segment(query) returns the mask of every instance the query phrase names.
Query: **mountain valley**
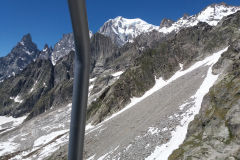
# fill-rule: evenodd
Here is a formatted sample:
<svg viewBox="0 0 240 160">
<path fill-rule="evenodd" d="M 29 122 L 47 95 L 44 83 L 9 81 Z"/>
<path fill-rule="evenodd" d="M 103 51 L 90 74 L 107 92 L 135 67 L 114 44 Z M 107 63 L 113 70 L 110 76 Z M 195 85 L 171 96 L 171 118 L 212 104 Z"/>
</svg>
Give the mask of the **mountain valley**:
<svg viewBox="0 0 240 160">
<path fill-rule="evenodd" d="M 85 139 L 84 159 L 90 160 L 127 159 L 131 160 L 148 159 L 174 160 L 179 159 L 202 159 L 235 160 L 240 159 L 240 107 L 239 103 L 240 57 L 240 7 L 222 3 L 209 5 L 203 11 L 191 16 L 185 15 L 176 22 L 164 18 L 158 27 L 139 19 L 129 19 L 119 16 L 104 23 L 97 33 L 90 32 L 90 66 L 89 97 L 87 111 L 87 121 Z M 67 155 L 74 72 L 74 38 L 72 32 L 64 35 L 53 48 L 46 44 L 43 50 L 39 50 L 29 34 L 24 35 L 22 39 L 6 57 L 0 57 L 0 160 L 28 160 L 33 159 L 66 160 Z"/>
</svg>

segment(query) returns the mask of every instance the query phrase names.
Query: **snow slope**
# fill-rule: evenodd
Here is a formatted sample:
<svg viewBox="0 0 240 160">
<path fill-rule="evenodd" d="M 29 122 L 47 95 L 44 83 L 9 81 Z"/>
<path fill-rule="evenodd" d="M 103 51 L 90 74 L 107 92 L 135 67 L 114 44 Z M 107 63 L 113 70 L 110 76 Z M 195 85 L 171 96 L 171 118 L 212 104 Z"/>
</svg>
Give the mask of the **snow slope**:
<svg viewBox="0 0 240 160">
<path fill-rule="evenodd" d="M 16 118 L 5 116 L 0 116 L 0 130 L 3 132 L 0 132 L 0 134 L 1 134 L 12 129 L 13 129 L 18 126 L 24 121 L 27 116 L 19 117 L 21 118 Z"/>
<path fill-rule="evenodd" d="M 199 89 L 197 90 L 196 94 L 191 97 L 193 100 L 180 106 L 179 108 L 183 108 L 189 104 L 194 102 L 194 106 L 193 104 L 192 107 L 188 109 L 186 113 L 183 113 L 181 123 L 181 125 L 177 127 L 173 132 L 172 130 L 172 137 L 169 142 L 160 146 L 157 146 L 155 150 L 150 156 L 146 158 L 146 160 L 150 160 L 154 159 L 161 160 L 167 160 L 171 153 L 181 145 L 185 138 L 187 133 L 188 125 L 194 118 L 195 115 L 198 114 L 201 107 L 201 105 L 203 98 L 209 91 L 209 90 L 218 78 L 218 75 L 213 75 L 212 72 L 212 67 L 218 60 L 223 52 L 227 51 L 228 47 L 216 53 L 202 61 L 198 62 L 187 70 L 186 71 L 187 72 L 194 69 L 198 68 L 199 66 L 206 65 L 212 65 L 209 69 L 206 77 Z M 185 72 L 184 71 L 180 71 L 178 75 L 181 75 L 181 72 Z"/>
<path fill-rule="evenodd" d="M 164 81 L 161 76 L 159 79 L 156 79 L 156 82 L 154 86 L 149 90 L 141 97 L 134 97 L 131 99 L 131 103 L 129 104 L 121 110 L 116 113 L 113 114 L 109 117 L 105 119 L 102 123 L 98 124 L 99 125 L 103 125 L 101 124 L 119 115 L 129 109 L 133 106 L 140 102 L 146 98 L 150 96 L 155 92 L 159 90 L 165 86 L 169 84 L 180 77 L 200 67 L 204 65 L 212 65 L 216 63 L 220 57 L 223 52 L 227 51 L 228 46 L 227 48 L 224 49 L 208 57 L 201 61 L 197 62 L 189 68 L 185 70 L 182 70 L 182 67 L 180 67 L 181 69 L 172 76 L 169 80 L 165 81 Z M 182 64 L 179 65 L 182 66 Z M 90 125 L 92 124 L 87 124 Z M 92 128 L 94 128 L 93 126 Z"/>
</svg>

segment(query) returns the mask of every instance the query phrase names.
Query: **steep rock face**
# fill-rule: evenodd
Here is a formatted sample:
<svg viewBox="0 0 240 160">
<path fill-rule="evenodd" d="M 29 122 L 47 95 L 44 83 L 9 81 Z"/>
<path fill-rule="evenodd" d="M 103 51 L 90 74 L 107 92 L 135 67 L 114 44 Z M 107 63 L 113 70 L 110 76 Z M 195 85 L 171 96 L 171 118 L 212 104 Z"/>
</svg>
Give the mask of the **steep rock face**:
<svg viewBox="0 0 240 160">
<path fill-rule="evenodd" d="M 142 95 L 155 84 L 155 77 L 163 77 L 163 79 L 168 79 L 180 68 L 178 63 L 184 64 L 185 69 L 191 64 L 228 45 L 233 40 L 239 38 L 239 25 L 238 21 L 240 12 L 238 12 L 232 16 L 226 17 L 221 24 L 225 24 L 225 21 L 232 21 L 226 26 L 224 25 L 220 25 L 216 27 L 212 27 L 205 23 L 200 22 L 198 25 L 190 28 L 183 29 L 173 37 L 165 41 L 156 42 L 155 47 L 146 51 L 134 61 L 133 66 L 128 69 L 112 86 L 106 89 L 98 99 L 89 106 L 88 111 L 88 120 L 94 123 L 99 123 L 106 117 L 117 111 L 130 102 L 130 98 L 134 97 L 138 97 Z"/>
<path fill-rule="evenodd" d="M 118 47 L 112 42 L 110 38 L 98 33 L 97 33 L 93 35 L 92 34 L 90 41 L 90 70 L 91 76 L 95 76 L 98 75 L 108 68 L 106 67 L 113 62 L 113 60 L 117 58 L 120 54 L 118 50 Z M 71 33 L 69 34 L 65 34 L 61 40 L 55 45 L 52 55 L 51 59 L 53 64 L 56 65 L 57 62 L 60 61 L 72 51 L 75 51 L 74 45 L 73 34 Z M 71 63 L 73 62 L 68 62 Z"/>
<path fill-rule="evenodd" d="M 103 72 L 107 65 L 108 64 L 112 62 L 115 58 L 119 56 L 118 47 L 114 44 L 112 43 L 111 39 L 102 35 L 98 33 L 94 34 L 95 35 L 89 34 L 91 35 L 90 44 L 91 49 L 90 64 L 90 72 L 91 72 L 93 76 L 95 76 Z M 51 60 L 53 64 L 54 65 L 64 57 L 68 55 L 71 51 L 75 51 L 74 38 L 72 33 L 68 33 L 70 34 L 64 34 L 62 39 L 58 42 L 56 44 L 51 55 Z"/>
<path fill-rule="evenodd" d="M 40 53 L 39 58 L 34 62 L 26 67 L 20 74 L 13 77 L 1 83 L 0 89 L 3 94 L 1 95 L 2 103 L 0 114 L 3 115 L 11 115 L 15 117 L 21 116 L 29 112 L 28 120 L 48 110 L 52 107 L 64 105 L 71 102 L 72 95 L 73 81 L 74 51 L 72 51 L 59 59 L 54 66 L 48 63 L 52 62 L 48 59 L 51 54 L 51 49 L 46 45 Z M 95 77 L 97 74 L 99 79 L 103 82 L 97 86 L 99 87 L 94 87 L 93 92 L 95 98 L 97 92 L 109 85 L 114 81 L 115 81 L 113 75 L 108 79 L 102 78 L 109 75 L 115 70 L 110 67 L 113 62 L 119 55 L 118 47 L 112 43 L 111 39 L 102 35 L 98 33 L 91 39 L 91 74 L 90 72 L 91 77 Z M 102 75 L 99 75 L 106 70 L 110 70 Z M 11 86 L 11 81 L 17 84 Z M 35 73 L 37 75 L 43 77 L 35 77 Z M 26 103 L 30 103 L 27 106 Z M 51 85 L 49 84 L 51 81 Z M 42 65 L 38 64 L 41 63 Z M 43 87 L 36 87 L 41 86 Z"/>
<path fill-rule="evenodd" d="M 63 57 L 67 55 L 72 51 L 75 51 L 74 38 L 72 33 L 68 33 L 70 34 L 63 34 L 63 36 L 61 40 L 55 44 L 51 57 L 51 60 L 52 62 L 54 66 L 58 60 Z"/>
<path fill-rule="evenodd" d="M 92 74 L 92 76 L 94 76 L 98 75 L 108 68 L 109 64 L 112 64 L 115 59 L 120 56 L 120 53 L 117 46 L 114 44 L 113 43 L 109 37 L 106 37 L 101 34 L 97 33 L 92 37 L 92 38 L 90 42 L 91 52 L 91 61 L 90 59 L 91 65 L 90 71 Z"/>
<path fill-rule="evenodd" d="M 11 115 L 14 117 L 18 117 L 23 115 L 31 111 L 34 107 L 35 103 L 53 87 L 53 76 L 52 78 L 53 71 L 53 67 L 50 61 L 48 60 L 40 60 L 40 59 L 35 62 L 31 64 L 21 72 L 21 73 L 6 80 L 0 84 L 0 88 L 1 92 L 0 99 L 1 103 L 0 104 L 0 111 L 1 115 Z"/>
<path fill-rule="evenodd" d="M 54 68 L 54 84 L 56 85 L 61 82 L 67 79 L 72 79 L 73 77 L 74 58 L 74 52 L 72 52 L 74 51 L 70 52 L 68 56 L 63 57 L 59 62 L 57 62 L 56 66 Z"/>
<path fill-rule="evenodd" d="M 119 71 L 124 71 L 130 67 L 134 65 L 134 61 L 145 52 L 151 48 L 156 48 L 160 42 L 167 41 L 165 40 L 170 39 L 176 34 L 174 33 L 170 34 L 167 36 L 155 30 L 154 30 L 151 32 L 143 33 L 134 39 L 134 42 L 130 43 L 126 43 L 125 45 L 118 49 L 119 53 L 119 57 L 117 56 L 113 63 L 109 65 L 109 69 L 110 68 L 113 70 Z"/>
<path fill-rule="evenodd" d="M 40 51 L 37 48 L 36 43 L 35 45 L 32 41 L 31 35 L 29 34 L 25 34 L 22 39 L 11 51 L 7 56 L 3 57 L 0 58 L 0 81 L 5 79 L 6 78 L 14 75 L 18 73 L 22 70 L 29 64 L 38 57 Z"/>
<path fill-rule="evenodd" d="M 51 108 L 60 107 L 67 104 L 71 102 L 72 98 L 73 80 L 73 68 L 74 64 L 73 62 L 74 56 L 74 52 L 70 52 L 68 55 L 59 60 L 53 68 L 52 77 L 53 85 L 49 90 L 49 91 L 42 96 L 39 100 L 39 101 L 34 104 L 34 108 L 30 111 L 30 113 L 27 118 L 27 120 L 28 120 L 42 113 L 43 113 Z"/>
<path fill-rule="evenodd" d="M 239 94 L 240 88 L 240 63 L 239 59 L 240 53 L 240 43 L 239 39 L 233 42 L 233 45 L 230 46 L 227 52 L 225 52 L 220 61 L 215 66 L 215 71 L 224 70 L 224 74 L 221 79 L 217 84 L 213 86 L 209 92 L 204 98 L 200 112 L 190 124 L 189 127 L 187 136 L 183 144 L 176 150 L 172 154 L 169 159 L 171 160 L 182 159 L 217 159 L 221 160 L 234 159 L 239 159 L 240 157 L 240 112 L 240 98 Z"/>
<path fill-rule="evenodd" d="M 53 64 L 54 65 L 55 65 L 57 61 L 61 59 L 63 57 L 67 55 L 72 51 L 76 51 L 75 50 L 74 38 L 73 33 L 69 33 L 67 34 L 63 34 L 63 36 L 55 45 L 52 52 L 51 56 L 51 60 Z M 93 35 L 92 31 L 89 31 L 89 34 L 90 40 Z"/>
<path fill-rule="evenodd" d="M 0 115 L 9 115 L 17 117 L 30 113 L 28 119 L 33 117 L 44 112 L 52 107 L 59 105 L 63 105 L 71 101 L 73 84 L 73 58 L 74 53 L 72 52 L 66 56 L 59 61 L 57 63 L 54 67 L 50 60 L 39 59 L 27 66 L 21 73 L 6 80 L 0 84 L 0 90 L 2 94 L 0 96 L 1 103 L 0 106 Z"/>
</svg>

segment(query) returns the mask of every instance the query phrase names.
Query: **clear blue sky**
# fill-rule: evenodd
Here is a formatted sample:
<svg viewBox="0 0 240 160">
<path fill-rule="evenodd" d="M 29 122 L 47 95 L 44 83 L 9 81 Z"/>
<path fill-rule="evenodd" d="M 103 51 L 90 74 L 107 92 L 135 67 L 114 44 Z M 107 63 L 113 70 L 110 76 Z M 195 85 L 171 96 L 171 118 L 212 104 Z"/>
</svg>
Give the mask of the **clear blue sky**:
<svg viewBox="0 0 240 160">
<path fill-rule="evenodd" d="M 0 19 L 1 23 L 0 28 L 0 57 L 8 54 L 25 33 L 31 33 L 34 42 L 38 45 L 39 49 L 42 49 L 45 43 L 47 43 L 52 46 L 61 38 L 63 33 L 68 33 L 72 31 L 68 9 L 67 0 L 0 0 Z M 162 19 L 166 17 L 176 21 L 179 18 L 185 13 L 190 15 L 195 14 L 202 10 L 209 4 L 222 2 L 224 0 L 86 0 L 87 4 L 88 17 L 89 21 L 89 27 L 93 32 L 97 32 L 101 25 L 110 18 L 114 18 L 118 16 L 122 16 L 128 18 L 140 18 L 152 24 L 159 25 Z M 236 5 L 240 6 L 240 0 L 225 0 L 226 3 L 230 5 Z"/>
</svg>

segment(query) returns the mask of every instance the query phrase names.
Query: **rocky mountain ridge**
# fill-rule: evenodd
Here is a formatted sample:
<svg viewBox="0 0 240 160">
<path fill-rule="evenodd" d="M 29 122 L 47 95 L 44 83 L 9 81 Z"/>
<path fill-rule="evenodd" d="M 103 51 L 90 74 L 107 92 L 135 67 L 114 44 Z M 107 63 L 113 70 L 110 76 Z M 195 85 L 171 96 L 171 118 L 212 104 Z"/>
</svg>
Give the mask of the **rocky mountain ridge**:
<svg viewBox="0 0 240 160">
<path fill-rule="evenodd" d="M 0 58 L 0 81 L 2 81 L 6 78 L 13 76 L 18 73 L 22 70 L 29 64 L 33 62 L 39 56 L 40 52 L 37 47 L 32 41 L 31 35 L 29 34 L 25 34 L 27 35 L 24 35 L 20 42 L 17 43 L 17 44 L 11 51 L 7 56 L 3 57 Z"/>
<path fill-rule="evenodd" d="M 117 44 L 121 46 L 127 43 L 128 42 L 133 42 L 136 37 L 143 33 L 147 33 L 152 31 L 155 30 L 164 34 L 168 34 L 172 32 L 178 32 L 180 29 L 189 27 L 197 25 L 200 22 L 205 22 L 212 26 L 216 26 L 219 21 L 225 16 L 232 14 L 239 10 L 240 10 L 240 7 L 230 6 L 224 3 L 219 3 L 221 4 L 213 4 L 205 8 L 204 10 L 197 14 L 191 16 L 185 15 L 181 18 L 178 21 L 174 22 L 171 20 L 163 19 L 160 25 L 160 26 L 151 25 L 144 21 L 138 18 L 134 19 L 128 19 L 121 17 L 116 17 L 115 19 L 111 19 L 104 23 L 104 25 L 100 28 L 99 33 L 104 34 L 102 35 L 108 36 Z"/>
<path fill-rule="evenodd" d="M 120 16 L 114 19 L 111 19 L 104 23 L 102 27 L 100 28 L 99 33 L 111 38 L 114 44 L 118 46 L 122 46 L 128 42 L 132 43 L 136 40 L 138 36 L 147 35 L 150 39 L 151 32 L 159 32 L 160 37 L 167 37 L 165 36 L 174 32 L 178 32 L 180 29 L 190 27 L 196 25 L 200 22 L 205 22 L 214 27 L 223 17 L 234 13 L 240 9 L 240 7 L 230 6 L 223 3 L 218 4 L 214 4 L 209 6 L 199 13 L 195 15 L 191 16 L 186 15 L 181 18 L 175 22 L 165 19 L 164 18 L 159 26 L 152 25 L 138 18 L 136 19 L 127 19 Z M 0 67 L 4 70 L 0 74 L 0 81 L 2 81 L 6 78 L 11 76 L 17 73 L 21 70 L 25 68 L 27 64 L 31 63 L 34 60 L 40 56 L 40 58 L 50 58 L 54 66 L 58 60 L 75 50 L 74 45 L 73 33 L 64 34 L 61 40 L 56 43 L 53 49 L 49 49 L 46 53 L 44 52 L 46 45 L 41 53 L 36 47 L 33 54 L 33 58 L 27 58 L 23 60 L 15 60 L 14 59 L 15 63 L 11 62 L 6 62 L 8 58 L 2 57 L 0 63 L 4 67 Z M 89 31 L 90 37 L 92 37 L 93 33 Z M 23 44 L 21 40 L 17 46 Z M 29 47 L 31 48 L 32 44 L 29 43 Z M 145 39 L 141 41 L 148 42 Z M 27 54 L 30 52 L 26 51 L 24 52 Z M 7 69 L 8 71 L 3 73 Z M 13 57 L 18 57 L 17 55 Z M 11 55 L 11 53 L 8 54 Z"/>
<path fill-rule="evenodd" d="M 0 96 L 1 101 L 0 106 L 0 115 L 7 115 L 15 117 L 23 116 L 28 113 L 28 120 L 46 111 L 55 106 L 64 105 L 71 102 L 73 83 L 73 76 L 74 52 L 69 48 L 69 53 L 59 59 L 54 66 L 49 58 L 50 57 L 52 49 L 46 45 L 38 58 L 19 73 L 7 79 L 0 84 L 0 90 L 2 94 Z M 119 55 L 118 47 L 112 43 L 111 39 L 100 34 L 95 34 L 92 38 L 90 43 L 91 45 L 91 77 L 98 75 L 98 84 L 104 83 L 100 86 L 91 88 L 93 95 L 100 91 L 112 82 L 115 77 L 110 75 L 118 70 L 114 67 L 110 66 Z M 105 71 L 106 73 L 101 75 Z M 103 78 L 107 76 L 107 79 Z"/>
</svg>

